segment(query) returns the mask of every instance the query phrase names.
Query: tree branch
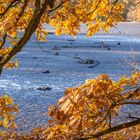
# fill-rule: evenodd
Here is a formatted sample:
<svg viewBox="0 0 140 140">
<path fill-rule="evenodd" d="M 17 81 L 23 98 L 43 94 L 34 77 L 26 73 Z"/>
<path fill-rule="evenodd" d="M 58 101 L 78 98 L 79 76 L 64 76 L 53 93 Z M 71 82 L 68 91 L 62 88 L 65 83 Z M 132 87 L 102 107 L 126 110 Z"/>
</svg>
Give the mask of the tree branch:
<svg viewBox="0 0 140 140">
<path fill-rule="evenodd" d="M 17 3 L 21 1 L 19 0 L 13 0 L 7 7 L 4 12 L 0 13 L 0 17 L 1 16 L 5 15 L 8 11 L 13 5 L 14 4 L 16 4 L 14 3 L 19 4 Z M 16 5 L 14 5 L 14 6 L 15 6 Z"/>
<path fill-rule="evenodd" d="M 89 137 L 81 138 L 79 139 L 81 140 L 87 140 L 93 138 L 98 138 L 107 134 L 115 132 L 121 130 L 125 128 L 127 128 L 138 125 L 140 124 L 140 119 L 137 119 L 137 120 L 125 123 L 115 126 L 111 128 L 105 130 L 97 133 L 93 135 L 87 136 Z"/>
<path fill-rule="evenodd" d="M 136 105 L 140 105 L 140 101 L 135 102 L 137 101 L 126 101 L 122 104 L 131 104 Z"/>
<path fill-rule="evenodd" d="M 19 41 L 17 44 L 18 45 L 15 45 L 7 57 L 4 61 L 0 63 L 0 71 L 2 71 L 2 69 L 7 62 L 17 53 L 21 50 L 28 41 L 33 33 L 33 31 L 34 33 L 40 21 L 41 17 L 45 11 L 48 3 L 48 0 L 46 1 L 45 2 L 41 10 L 37 8 L 36 8 L 30 21 L 29 22 L 29 23 L 25 31 L 24 35 Z M 36 2 L 37 5 L 39 1 L 38 0 L 34 1 Z"/>
<path fill-rule="evenodd" d="M 60 2 L 57 6 L 47 11 L 47 13 L 50 13 L 56 10 L 62 6 L 66 1 L 67 3 L 67 0 L 65 1 Z"/>
<path fill-rule="evenodd" d="M 2 38 L 2 42 L 0 46 L 0 50 L 2 48 L 6 41 L 7 34 L 5 33 Z"/>
</svg>

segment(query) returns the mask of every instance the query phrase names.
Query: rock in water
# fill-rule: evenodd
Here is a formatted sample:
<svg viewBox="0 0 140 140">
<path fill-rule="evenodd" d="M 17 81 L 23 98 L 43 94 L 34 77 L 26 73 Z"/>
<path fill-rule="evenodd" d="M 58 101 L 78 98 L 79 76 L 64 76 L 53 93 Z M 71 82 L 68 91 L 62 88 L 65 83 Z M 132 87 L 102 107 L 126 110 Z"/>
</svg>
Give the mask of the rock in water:
<svg viewBox="0 0 140 140">
<path fill-rule="evenodd" d="M 72 39 L 70 39 L 66 41 L 74 42 L 76 40 Z"/>
<path fill-rule="evenodd" d="M 48 70 L 44 71 L 41 73 L 50 73 L 50 71 Z"/>
<path fill-rule="evenodd" d="M 119 43 L 118 41 L 117 45 L 121 45 L 120 41 Z"/>
<path fill-rule="evenodd" d="M 76 56 L 75 55 L 74 59 L 79 59 L 80 61 L 80 57 Z"/>
<path fill-rule="evenodd" d="M 55 55 L 59 55 L 59 53 L 57 52 L 55 53 L 53 54 Z"/>
<path fill-rule="evenodd" d="M 83 64 L 93 64 L 97 61 L 90 59 L 86 59 L 84 60 L 78 61 L 78 63 Z"/>
<path fill-rule="evenodd" d="M 32 59 L 37 59 L 37 57 L 33 57 Z"/>
<path fill-rule="evenodd" d="M 50 50 L 60 50 L 60 47 L 59 49 L 56 45 L 55 47 Z"/>
<path fill-rule="evenodd" d="M 99 65 L 101 63 L 97 61 L 96 62 L 94 65 L 87 67 L 89 68 L 93 68 Z"/>
<path fill-rule="evenodd" d="M 35 89 L 38 90 L 43 91 L 52 90 L 52 88 L 48 87 L 39 87 Z"/>
</svg>

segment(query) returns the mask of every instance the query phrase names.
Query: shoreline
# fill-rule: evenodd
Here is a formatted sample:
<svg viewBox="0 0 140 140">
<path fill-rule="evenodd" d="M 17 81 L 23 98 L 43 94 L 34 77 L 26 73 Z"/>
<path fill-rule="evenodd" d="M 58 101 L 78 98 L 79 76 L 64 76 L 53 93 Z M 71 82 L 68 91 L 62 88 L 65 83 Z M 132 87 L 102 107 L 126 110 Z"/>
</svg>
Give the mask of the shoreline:
<svg viewBox="0 0 140 140">
<path fill-rule="evenodd" d="M 111 27 L 109 31 L 110 32 L 106 32 L 100 31 L 101 32 L 94 34 L 97 35 L 101 35 L 99 34 L 104 35 L 109 35 L 107 34 L 112 35 L 124 35 L 138 37 L 140 38 L 140 22 L 122 22 L 118 23 L 115 27 Z M 87 30 L 86 26 L 82 24 L 80 30 L 78 34 L 83 35 L 87 34 L 86 33 L 86 29 Z M 47 32 L 50 34 L 54 34 L 55 30 L 54 28 L 48 25 L 43 28 L 49 31 Z M 122 33 L 123 34 L 120 34 L 120 30 Z"/>
</svg>

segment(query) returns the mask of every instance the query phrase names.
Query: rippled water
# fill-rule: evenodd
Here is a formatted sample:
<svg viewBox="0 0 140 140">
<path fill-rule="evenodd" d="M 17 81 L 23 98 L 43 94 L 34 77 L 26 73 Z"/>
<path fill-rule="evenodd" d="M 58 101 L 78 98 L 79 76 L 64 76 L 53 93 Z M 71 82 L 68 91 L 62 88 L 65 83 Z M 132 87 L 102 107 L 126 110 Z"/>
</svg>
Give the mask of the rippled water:
<svg viewBox="0 0 140 140">
<path fill-rule="evenodd" d="M 83 35 L 78 35 L 77 37 L 73 37 L 63 36 L 57 37 L 51 34 L 47 37 L 48 43 L 38 43 L 33 36 L 31 40 L 26 46 L 21 53 L 18 54 L 17 57 L 20 61 L 20 66 L 13 70 L 5 70 L 2 74 L 0 81 L 0 86 L 1 94 L 9 94 L 19 106 L 20 111 L 18 115 L 16 120 L 19 127 L 21 131 L 30 129 L 33 127 L 46 124 L 47 118 L 47 109 L 49 104 L 54 104 L 63 94 L 64 90 L 68 87 L 72 87 L 78 85 L 82 83 L 87 79 L 93 78 L 101 73 L 106 73 L 110 75 L 116 81 L 121 75 L 125 75 L 130 74 L 133 69 L 127 62 L 127 60 L 133 60 L 134 57 L 136 62 L 139 64 L 140 62 L 140 39 L 135 37 L 121 36 L 101 35 L 97 35 L 91 38 L 87 38 Z M 93 59 L 99 61 L 100 63 L 99 65 L 93 68 L 88 68 L 88 66 L 92 66 L 92 64 L 86 65 L 77 63 L 78 60 L 74 59 L 75 56 L 78 56 L 82 59 Z M 47 86 L 53 89 L 49 91 L 40 91 L 35 89 L 38 87 L 42 87 Z M 58 46 L 60 50 L 50 50 L 56 46 Z M 47 70 L 51 73 L 41 73 Z M 121 46 L 116 44 L 121 41 Z M 60 55 L 53 55 L 57 52 Z M 104 45 L 101 43 L 104 42 Z M 49 53 L 47 52 L 49 49 Z M 110 50 L 107 49 L 110 48 Z"/>
</svg>

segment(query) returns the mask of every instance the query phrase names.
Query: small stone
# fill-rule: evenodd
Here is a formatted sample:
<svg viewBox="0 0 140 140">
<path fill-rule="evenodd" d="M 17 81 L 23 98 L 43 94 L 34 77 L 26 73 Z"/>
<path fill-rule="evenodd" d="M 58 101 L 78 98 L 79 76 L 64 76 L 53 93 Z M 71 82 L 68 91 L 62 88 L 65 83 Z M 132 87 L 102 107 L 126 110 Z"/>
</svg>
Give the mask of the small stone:
<svg viewBox="0 0 140 140">
<path fill-rule="evenodd" d="M 59 55 L 58 51 L 57 53 L 54 53 L 54 55 Z"/>
<path fill-rule="evenodd" d="M 118 41 L 117 45 L 121 45 L 120 41 L 119 43 Z"/>
<path fill-rule="evenodd" d="M 78 63 L 83 64 L 93 64 L 97 61 L 90 59 L 86 59 L 84 60 L 78 61 Z"/>
<path fill-rule="evenodd" d="M 74 59 L 80 59 L 80 57 L 76 56 L 75 55 Z"/>
<path fill-rule="evenodd" d="M 97 61 L 96 62 L 93 66 L 89 66 L 88 68 L 93 68 L 99 65 L 101 63 Z"/>
<path fill-rule="evenodd" d="M 50 71 L 48 70 L 44 71 L 41 73 L 50 73 Z"/>
<path fill-rule="evenodd" d="M 37 57 L 33 57 L 32 59 L 37 59 Z"/>
<path fill-rule="evenodd" d="M 96 66 L 90 66 L 87 68 L 94 68 Z"/>
<path fill-rule="evenodd" d="M 73 39 L 71 39 L 66 41 L 68 41 L 72 42 L 70 41 L 74 42 L 76 40 Z"/>
<path fill-rule="evenodd" d="M 52 88 L 48 87 L 39 87 L 35 89 L 38 90 L 43 91 L 52 90 Z"/>
<path fill-rule="evenodd" d="M 53 49 L 52 47 L 52 50 L 60 50 L 60 47 L 59 49 L 56 45 Z"/>
</svg>

